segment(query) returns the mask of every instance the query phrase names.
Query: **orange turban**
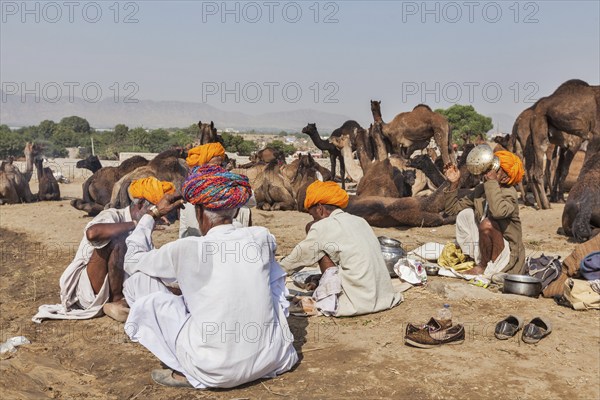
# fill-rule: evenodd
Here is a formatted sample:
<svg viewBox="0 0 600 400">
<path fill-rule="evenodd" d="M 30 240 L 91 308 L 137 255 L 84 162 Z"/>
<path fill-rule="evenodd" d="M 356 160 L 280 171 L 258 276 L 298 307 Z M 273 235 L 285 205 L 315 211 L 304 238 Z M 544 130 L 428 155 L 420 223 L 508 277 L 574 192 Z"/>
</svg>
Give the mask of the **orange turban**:
<svg viewBox="0 0 600 400">
<path fill-rule="evenodd" d="M 331 181 L 323 182 L 317 180 L 308 186 L 306 190 L 306 196 L 304 204 L 305 208 L 308 209 L 317 204 L 324 204 L 337 206 L 344 209 L 348 204 L 349 198 L 347 192 L 334 182 Z"/>
<path fill-rule="evenodd" d="M 225 156 L 225 150 L 223 146 L 219 143 L 209 143 L 207 144 L 198 146 L 193 148 L 188 151 L 188 155 L 186 159 L 187 165 L 190 167 L 194 167 L 205 164 L 209 161 L 214 157 L 221 156 Z"/>
<path fill-rule="evenodd" d="M 508 151 L 499 151 L 494 153 L 498 158 L 500 162 L 500 166 L 508 176 L 510 179 L 508 182 L 509 185 L 514 185 L 520 183 L 523 177 L 525 171 L 521 159 L 516 155 Z"/>
<path fill-rule="evenodd" d="M 129 194 L 131 198 L 142 198 L 147 200 L 153 204 L 157 204 L 165 194 L 170 194 L 175 193 L 175 187 L 171 182 L 161 181 L 154 177 L 148 177 L 146 178 L 138 179 L 131 182 L 129 189 Z"/>
</svg>

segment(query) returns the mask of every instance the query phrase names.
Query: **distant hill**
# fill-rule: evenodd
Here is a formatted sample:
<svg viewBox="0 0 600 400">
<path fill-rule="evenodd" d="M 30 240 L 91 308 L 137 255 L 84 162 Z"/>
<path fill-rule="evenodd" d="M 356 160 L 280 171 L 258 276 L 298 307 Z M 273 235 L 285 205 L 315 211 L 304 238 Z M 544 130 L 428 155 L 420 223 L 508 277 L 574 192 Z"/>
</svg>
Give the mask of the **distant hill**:
<svg viewBox="0 0 600 400">
<path fill-rule="evenodd" d="M 308 123 L 316 123 L 320 131 L 329 132 L 343 124 L 349 117 L 343 115 L 307 109 L 251 115 L 239 112 L 224 111 L 203 103 L 141 100 L 137 103 L 116 102 L 111 98 L 92 103 L 76 97 L 72 103 L 65 98 L 55 103 L 44 101 L 36 103 L 31 95 L 23 103 L 18 95 L 7 96 L 0 108 L 0 123 L 12 126 L 36 125 L 46 119 L 58 121 L 64 117 L 75 115 L 85 118 L 95 128 L 111 128 L 120 122 L 132 127 L 142 126 L 149 128 L 185 127 L 195 123 L 199 120 L 206 121 L 212 120 L 218 128 L 232 128 L 240 130 L 257 130 L 277 132 L 281 130 L 299 131 Z"/>
</svg>

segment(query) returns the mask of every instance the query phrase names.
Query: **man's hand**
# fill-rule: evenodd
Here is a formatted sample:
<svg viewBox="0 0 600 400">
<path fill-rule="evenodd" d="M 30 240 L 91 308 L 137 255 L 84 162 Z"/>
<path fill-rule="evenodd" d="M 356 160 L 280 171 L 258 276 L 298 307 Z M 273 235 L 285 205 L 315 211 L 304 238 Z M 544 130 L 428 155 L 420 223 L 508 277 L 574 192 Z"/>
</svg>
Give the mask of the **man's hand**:
<svg viewBox="0 0 600 400">
<path fill-rule="evenodd" d="M 485 176 L 486 181 L 489 180 L 494 180 L 498 181 L 498 173 L 496 170 L 492 169 L 486 173 Z"/>
<path fill-rule="evenodd" d="M 460 175 L 460 171 L 455 165 L 451 164 L 453 165 L 448 166 L 445 171 L 445 176 L 448 181 L 453 184 L 458 183 L 460 179 L 461 173 Z"/>
<path fill-rule="evenodd" d="M 161 218 L 166 215 L 173 210 L 178 209 L 183 207 L 184 201 L 181 194 L 165 194 L 162 198 L 156 205 L 158 213 Z"/>
</svg>

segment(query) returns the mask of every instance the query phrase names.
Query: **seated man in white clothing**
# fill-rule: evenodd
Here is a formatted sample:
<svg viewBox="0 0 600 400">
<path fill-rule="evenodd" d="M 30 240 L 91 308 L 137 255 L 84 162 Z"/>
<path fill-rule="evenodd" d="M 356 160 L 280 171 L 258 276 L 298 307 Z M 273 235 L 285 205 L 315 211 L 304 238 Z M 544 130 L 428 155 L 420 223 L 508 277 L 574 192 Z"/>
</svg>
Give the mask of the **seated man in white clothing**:
<svg viewBox="0 0 600 400">
<path fill-rule="evenodd" d="M 224 147 L 219 143 L 210 143 L 198 146 L 189 150 L 186 161 L 191 173 L 198 167 L 206 164 L 223 166 L 226 161 L 226 156 Z M 196 217 L 195 208 L 191 203 L 186 203 L 180 211 L 179 222 L 180 220 L 179 238 L 191 236 L 201 236 L 198 223 Z M 252 226 L 250 207 L 254 207 L 256 203 L 254 196 L 252 195 L 247 203 L 238 209 L 237 213 L 234 217 L 233 224 L 239 227 L 245 227 Z"/>
<path fill-rule="evenodd" d="M 158 202 L 165 193 L 174 193 L 174 185 L 169 182 L 162 182 L 153 177 L 134 181 L 130 184 L 129 193 L 133 200 L 131 206 L 121 209 L 105 209 L 86 225 L 83 236 L 74 259 L 59 278 L 61 305 L 40 305 L 39 312 L 32 318 L 37 323 L 44 319 L 88 319 L 104 313 L 121 322 L 125 321 L 129 311 L 122 292 L 124 276 L 123 263 L 126 251 L 125 239 L 135 227 L 135 221 L 143 215 L 151 204 Z"/>
<path fill-rule="evenodd" d="M 318 310 L 325 315 L 336 316 L 348 316 L 372 313 L 392 308 L 402 301 L 402 295 L 394 290 L 384 261 L 379 242 L 372 229 L 363 218 L 346 213 L 342 209 L 348 205 L 348 194 L 335 183 L 330 181 L 326 182 L 315 181 L 306 189 L 305 207 L 314 220 L 308 227 L 307 237 L 295 247 L 290 255 L 281 260 L 282 267 L 290 273 L 312 265 L 318 262 L 323 275 L 313 295 Z"/>
<path fill-rule="evenodd" d="M 219 387 L 229 388 L 260 378 L 272 377 L 290 370 L 298 360 L 286 318 L 289 304 L 286 299 L 285 273 L 274 258 L 276 247 L 274 238 L 265 227 L 236 228 L 232 223 L 233 214 L 250 198 L 251 190 L 247 178 L 230 172 L 217 165 L 205 165 L 197 168 L 186 179 L 182 191 L 185 200 L 193 204 L 202 236 L 184 238 L 154 249 L 152 245 L 151 235 L 155 220 L 181 204 L 176 197 L 168 195 L 154 208 L 141 218 L 135 230 L 127 240 L 128 250 L 124 265 L 126 272 L 131 275 L 125 282 L 124 293 L 131 308 L 125 330 L 132 340 L 138 341 L 170 368 L 154 370 L 151 375 L 157 383 L 169 386 L 191 386 L 196 388 Z M 182 295 L 178 296 L 169 292 L 159 279 L 174 279 L 178 282 Z"/>
</svg>

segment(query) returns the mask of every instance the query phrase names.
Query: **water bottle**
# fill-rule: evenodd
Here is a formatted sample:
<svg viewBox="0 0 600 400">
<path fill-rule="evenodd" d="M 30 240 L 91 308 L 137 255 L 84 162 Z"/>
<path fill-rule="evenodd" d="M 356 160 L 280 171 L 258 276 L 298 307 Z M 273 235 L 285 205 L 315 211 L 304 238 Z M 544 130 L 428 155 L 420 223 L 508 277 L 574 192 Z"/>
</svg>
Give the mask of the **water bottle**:
<svg viewBox="0 0 600 400">
<path fill-rule="evenodd" d="M 444 304 L 442 308 L 438 310 L 438 313 L 437 318 L 441 325 L 444 326 L 450 326 L 452 322 L 451 323 L 452 317 L 452 313 L 449 304 Z"/>
</svg>

